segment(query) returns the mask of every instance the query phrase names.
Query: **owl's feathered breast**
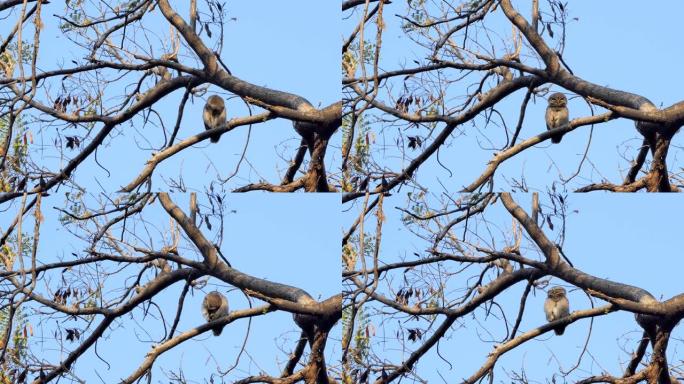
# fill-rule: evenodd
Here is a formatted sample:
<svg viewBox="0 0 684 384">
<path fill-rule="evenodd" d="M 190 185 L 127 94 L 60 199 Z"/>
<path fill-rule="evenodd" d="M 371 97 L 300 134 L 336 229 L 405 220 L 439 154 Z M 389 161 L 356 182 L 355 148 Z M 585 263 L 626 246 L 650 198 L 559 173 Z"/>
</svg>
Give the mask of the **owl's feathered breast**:
<svg viewBox="0 0 684 384">
<path fill-rule="evenodd" d="M 224 110 L 224 108 L 216 108 L 209 106 L 208 105 L 207 109 L 211 115 L 215 116 L 219 116 Z"/>
<path fill-rule="evenodd" d="M 547 128 L 550 129 L 557 128 L 568 122 L 569 115 L 567 107 L 560 107 L 549 105 L 546 111 L 546 118 Z"/>
</svg>

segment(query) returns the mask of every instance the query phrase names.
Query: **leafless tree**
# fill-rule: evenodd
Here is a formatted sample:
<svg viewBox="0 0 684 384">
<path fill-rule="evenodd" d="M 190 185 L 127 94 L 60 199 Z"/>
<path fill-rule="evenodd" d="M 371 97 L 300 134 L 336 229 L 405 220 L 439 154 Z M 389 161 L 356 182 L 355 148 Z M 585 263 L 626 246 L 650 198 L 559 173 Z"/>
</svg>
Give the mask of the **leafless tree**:
<svg viewBox="0 0 684 384">
<path fill-rule="evenodd" d="M 633 383 L 643 381 L 666 384 L 683 372 L 676 350 L 678 338 L 672 334 L 684 314 L 683 293 L 657 300 L 647 289 L 671 287 L 671 278 L 650 279 L 660 287 L 639 287 L 619 280 L 625 270 L 636 271 L 646 260 L 626 255 L 592 253 L 592 249 L 610 249 L 610 244 L 602 244 L 605 222 L 595 222 L 580 241 L 587 246 L 573 253 L 563 250 L 564 239 L 572 233 L 566 226 L 574 196 L 550 193 L 545 197 L 503 194 L 457 194 L 442 198 L 416 197 L 408 207 L 385 212 L 387 204 L 398 198 L 381 196 L 370 202 L 370 194 L 349 213 L 354 217 L 343 240 L 343 372 L 347 381 L 385 383 L 412 380 L 419 382 L 503 382 L 562 381 L 586 383 Z M 565 287 L 570 301 L 570 315 L 547 323 L 542 306 L 551 283 Z M 594 338 L 623 359 L 622 371 L 612 371 L 610 362 L 596 354 Z M 679 258 L 667 255 L 650 255 L 655 271 L 665 267 L 679 271 Z M 590 258 L 610 267 L 607 278 L 595 275 L 586 266 Z M 607 328 L 626 340 L 611 348 L 614 339 L 601 339 L 600 331 Z M 645 222 L 638 232 L 648 239 L 657 231 Z M 540 347 L 540 339 L 556 338 L 552 347 Z M 564 336 L 555 336 L 553 330 L 560 325 L 567 326 Z M 521 200 L 531 201 L 533 208 L 529 210 L 520 205 Z M 618 317 L 620 325 L 629 324 L 627 329 L 615 330 Z M 639 330 L 639 337 L 627 336 L 632 329 Z M 667 239 L 668 244 L 675 244 L 678 239 Z M 473 366 L 474 356 L 482 356 Z"/>
<path fill-rule="evenodd" d="M 343 3 L 346 32 L 343 45 L 343 134 L 342 161 L 344 201 L 360 198 L 366 189 L 378 193 L 403 185 L 419 188 L 441 188 L 447 179 L 465 192 L 527 190 L 531 176 L 516 170 L 519 166 L 543 163 L 532 149 L 539 144 L 550 144 L 550 138 L 564 134 L 575 139 L 551 146 L 547 151 L 557 154 L 571 144 L 578 155 L 569 167 L 572 174 L 553 179 L 578 191 L 674 191 L 680 183 L 679 168 L 673 173 L 668 170 L 667 162 L 673 136 L 684 123 L 684 101 L 660 108 L 644 96 L 622 89 L 612 88 L 587 80 L 590 74 L 574 74 L 571 68 L 576 57 L 563 56 L 569 40 L 582 46 L 566 28 L 571 23 L 581 23 L 583 15 L 571 14 L 573 3 L 556 0 L 513 2 L 509 0 L 459 1 L 348 1 Z M 590 147 L 594 127 L 604 130 L 613 119 L 631 120 L 627 126 L 640 143 L 624 150 L 624 180 L 610 182 L 592 162 Z M 552 91 L 559 91 L 571 98 L 570 122 L 548 133 L 545 128 L 543 107 Z M 612 62 L 610 68 L 629 66 L 633 51 Z M 634 67 L 634 86 L 653 70 Z M 581 146 L 577 146 L 581 126 L 590 133 Z M 548 161 L 548 169 L 568 168 L 568 162 L 556 163 Z M 662 23 L 663 31 L 653 31 L 655 40 L 665 32 L 667 25 Z M 527 161 L 515 163 L 521 156 L 524 151 Z M 606 146 L 592 150 L 605 154 Z M 654 16 L 664 11 L 652 8 Z M 634 12 L 643 12 L 643 8 L 635 6 Z M 546 175 L 542 165 L 537 173 Z M 541 191 L 540 182 L 533 187 Z"/>
<path fill-rule="evenodd" d="M 164 373 L 167 381 L 181 383 L 187 378 L 225 381 L 231 379 L 243 382 L 287 382 L 333 383 L 337 364 L 325 360 L 332 347 L 326 347 L 331 329 L 341 316 L 341 295 L 336 293 L 320 301 L 297 286 L 257 277 L 241 270 L 239 258 L 258 257 L 264 259 L 263 275 L 268 276 L 268 259 L 284 255 L 260 255 L 258 247 L 254 246 L 254 255 L 225 255 L 227 247 L 221 247 L 224 220 L 229 213 L 226 195 L 208 195 L 203 199 L 157 194 L 131 194 L 113 199 L 103 195 L 99 204 L 87 195 L 36 195 L 33 205 L 28 204 L 27 196 L 3 212 L 0 252 L 3 267 L 0 273 L 0 379 L 12 383 L 83 382 L 82 374 L 94 378 L 93 358 L 123 383 L 159 380 Z M 240 327 L 247 330 L 239 340 L 231 339 L 231 327 L 251 323 L 251 318 L 272 317 L 284 311 L 292 314 L 281 324 L 283 333 L 290 329 L 299 330 L 293 341 L 280 343 L 282 350 L 260 351 L 258 355 L 250 355 L 250 333 L 260 332 L 260 327 Z M 163 355 L 188 348 L 190 342 L 218 325 L 227 325 L 220 337 L 222 348 L 210 349 L 210 357 L 220 369 L 208 367 L 185 373 L 181 366 L 157 363 Z M 200 303 L 205 293 L 216 289 L 216 282 L 232 288 L 230 313 L 207 323 L 200 315 Z M 129 364 L 134 358 L 133 349 L 118 349 L 116 361 L 105 361 L 101 356 L 110 354 L 118 332 L 124 332 L 141 347 L 150 349 L 131 372 L 121 369 L 123 359 Z M 63 225 L 62 235 L 71 248 L 64 249 L 57 245 L 53 234 L 46 236 L 43 228 L 47 221 L 51 229 Z M 196 212 L 197 226 L 186 210 L 178 206 L 179 199 Z M 282 372 L 273 372 L 274 361 L 266 359 L 279 353 Z M 62 199 L 66 200 L 65 208 L 48 208 Z M 290 281 L 307 281 L 303 274 Z M 209 240 L 212 234 L 219 237 L 217 244 Z M 256 372 L 246 367 L 254 365 L 262 367 Z M 269 235 L 261 233 L 250 242 Z"/>
<path fill-rule="evenodd" d="M 103 174 L 125 172 L 128 179 L 116 185 L 101 177 L 97 181 L 103 193 L 143 191 L 154 181 L 153 190 L 187 190 L 183 172 L 158 171 L 163 162 L 182 164 L 198 143 L 209 143 L 207 138 L 223 133 L 222 146 L 239 132 L 246 138 L 239 161 L 227 161 L 228 155 L 211 161 L 206 167 L 216 170 L 217 177 L 208 177 L 206 182 L 192 185 L 192 190 L 201 190 L 213 183 L 225 184 L 238 191 L 264 190 L 275 191 L 331 191 L 325 163 L 328 144 L 341 122 L 341 101 L 318 109 L 302 95 L 262 86 L 263 79 L 242 77 L 230 72 L 224 52 L 243 59 L 250 56 L 225 45 L 224 33 L 231 20 L 226 2 L 210 0 L 186 3 L 150 0 L 99 2 L 30 0 L 26 1 L 0 1 L 1 32 L 0 45 L 0 203 L 16 198 L 26 191 L 32 194 L 53 191 L 63 185 L 90 188 L 92 176 L 83 169 L 96 169 Z M 256 169 L 247 152 L 251 129 L 274 119 L 291 122 L 289 130 L 298 143 L 291 151 L 279 153 L 284 164 L 272 164 L 273 170 L 280 167 L 282 180 L 264 180 L 262 175 L 272 170 Z M 226 124 L 209 132 L 203 132 L 201 113 L 190 113 L 204 105 L 203 99 L 194 110 L 195 98 L 206 99 L 208 92 L 230 97 L 249 107 L 249 115 L 231 114 Z M 102 158 L 117 159 L 116 166 L 126 164 L 124 169 L 102 169 Z M 46 45 L 52 44 L 64 44 L 64 50 L 57 55 L 43 53 Z M 271 153 L 256 145 L 250 147 L 255 156 Z M 311 59 L 279 57 L 273 61 L 293 60 L 305 63 Z M 293 4 L 293 14 L 307 16 L 294 8 L 307 4 Z M 190 169 L 193 175 L 207 172 Z"/>
</svg>

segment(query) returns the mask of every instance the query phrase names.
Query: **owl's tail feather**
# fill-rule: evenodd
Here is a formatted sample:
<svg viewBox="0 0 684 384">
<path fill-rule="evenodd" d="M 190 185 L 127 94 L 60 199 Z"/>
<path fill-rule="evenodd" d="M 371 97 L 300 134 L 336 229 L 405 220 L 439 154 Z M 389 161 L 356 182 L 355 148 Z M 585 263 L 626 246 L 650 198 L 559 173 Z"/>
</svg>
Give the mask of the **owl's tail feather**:
<svg viewBox="0 0 684 384">
<path fill-rule="evenodd" d="M 561 336 L 559 335 L 563 335 L 564 331 L 566 327 L 566 326 L 555 327 L 554 330 L 555 334 Z"/>
<path fill-rule="evenodd" d="M 221 136 L 221 134 L 218 134 L 210 136 L 210 141 L 213 143 L 217 143 L 219 140 Z"/>
<path fill-rule="evenodd" d="M 563 135 L 564 134 L 559 134 L 561 135 L 553 135 L 551 139 L 552 143 L 557 144 L 561 142 Z"/>
<path fill-rule="evenodd" d="M 225 326 L 217 326 L 212 329 L 214 336 L 220 336 L 224 327 Z"/>
</svg>

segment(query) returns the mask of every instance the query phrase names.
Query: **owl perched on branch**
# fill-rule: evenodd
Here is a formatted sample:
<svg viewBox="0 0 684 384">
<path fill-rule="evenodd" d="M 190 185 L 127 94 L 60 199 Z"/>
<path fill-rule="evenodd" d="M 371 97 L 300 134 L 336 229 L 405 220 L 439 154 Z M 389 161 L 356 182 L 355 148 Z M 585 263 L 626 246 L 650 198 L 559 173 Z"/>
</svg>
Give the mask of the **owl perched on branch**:
<svg viewBox="0 0 684 384">
<path fill-rule="evenodd" d="M 202 314 L 208 322 L 215 320 L 223 316 L 228 314 L 228 300 L 224 295 L 217 291 L 212 291 L 205 296 L 202 305 Z M 219 336 L 224 328 L 224 325 L 213 327 L 212 331 L 215 336 Z"/>
<path fill-rule="evenodd" d="M 567 298 L 565 289 L 558 286 L 552 288 L 548 291 L 547 298 L 544 304 L 544 310 L 548 323 L 569 315 L 569 302 Z M 555 335 L 563 335 L 566 325 L 562 325 L 554 328 Z"/>
<path fill-rule="evenodd" d="M 220 97 L 216 95 L 211 95 L 208 99 L 204 107 L 203 114 L 204 125 L 206 130 L 215 129 L 223 126 L 226 121 L 226 110 L 224 100 Z M 220 140 L 221 133 L 210 136 L 210 140 L 212 143 L 216 143 Z"/>
<path fill-rule="evenodd" d="M 569 112 L 567 106 L 567 99 L 565 95 L 561 93 L 554 93 L 549 98 L 545 116 L 546 126 L 547 124 L 547 130 L 563 127 L 569 123 Z M 556 134 L 551 137 L 551 141 L 555 144 L 560 143 L 564 134 Z"/>
</svg>

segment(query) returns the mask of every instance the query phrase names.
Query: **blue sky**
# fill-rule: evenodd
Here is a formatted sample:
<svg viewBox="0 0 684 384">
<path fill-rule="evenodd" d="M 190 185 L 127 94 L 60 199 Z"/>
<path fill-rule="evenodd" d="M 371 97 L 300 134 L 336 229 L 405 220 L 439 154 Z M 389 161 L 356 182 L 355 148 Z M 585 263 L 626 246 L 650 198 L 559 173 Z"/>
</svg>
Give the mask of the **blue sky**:
<svg viewBox="0 0 684 384">
<path fill-rule="evenodd" d="M 677 245 L 681 232 L 676 220 L 665 212 L 684 212 L 684 201 L 677 196 L 598 195 L 572 194 L 568 198 L 568 213 L 564 251 L 576 267 L 591 275 L 641 287 L 662 301 L 680 293 L 682 255 Z M 482 306 L 455 323 L 440 343 L 423 357 L 415 367 L 419 377 L 429 382 L 456 382 L 471 375 L 483 364 L 493 347 L 506 333 L 499 311 L 495 306 L 487 317 Z M 557 337 L 547 333 L 504 355 L 496 366 L 495 382 L 511 382 L 504 370 L 519 372 L 524 367 L 530 382 L 547 382 L 560 368 L 567 370 L 576 363 L 589 332 L 589 320 L 581 320 L 569 326 L 563 336 Z M 588 348 L 590 353 L 584 355 L 581 368 L 567 379 L 572 381 L 605 371 L 620 376 L 642 333 L 631 313 L 620 312 L 594 319 Z M 425 333 L 428 338 L 444 316 L 418 321 L 413 317 L 391 316 L 395 311 L 385 308 L 382 315 L 371 318 L 378 335 L 372 340 L 375 352 L 385 358 L 384 363 L 399 363 L 422 343 L 413 343 L 406 338 L 406 328 L 420 328 L 426 332 L 428 321 L 434 321 L 433 328 Z M 392 196 L 385 201 L 381 264 L 415 259 L 414 252 L 424 256 L 430 244 L 403 226 L 400 212 L 392 207 L 401 205 L 401 198 Z M 484 247 L 511 245 L 511 217 L 500 202 L 486 209 L 485 222 L 475 218 L 468 223 L 470 241 Z M 524 332 L 546 323 L 542 308 L 546 292 L 538 289 L 530 294 L 519 331 Z M 525 284 L 520 282 L 495 300 L 502 307 L 511 330 Z M 460 298 L 467 281 L 473 283 L 482 268 L 471 267 L 461 274 L 444 278 L 448 299 Z M 437 273 L 436 268 L 418 268 L 411 271 L 397 270 L 379 284 L 378 292 L 393 297 L 386 286 L 391 285 L 395 293 L 402 285 L 403 276 Z M 591 308 L 587 295 L 554 277 L 549 285 L 562 285 L 568 290 L 572 310 Z M 671 364 L 678 366 L 681 359 L 681 330 L 675 329 L 668 351 Z M 540 260 L 542 254 L 526 235 L 522 240 L 521 251 L 524 257 Z M 514 200 L 529 213 L 531 194 L 513 194 Z M 544 232 L 553 241 L 559 241 L 560 220 L 554 219 L 554 231 L 544 226 Z M 396 341 L 398 323 L 404 328 L 403 339 L 407 350 L 404 354 Z M 463 267 L 454 263 L 443 263 L 440 272 L 445 276 L 446 272 L 459 270 Z M 540 199 L 544 211 L 550 212 L 549 199 L 541 194 Z M 375 215 L 366 220 L 366 230 L 375 230 Z M 346 212 L 348 223 L 357 213 L 359 208 Z M 452 231 L 457 237 L 462 238 L 463 224 Z M 594 299 L 596 307 L 605 303 Z M 442 358 L 453 364 L 451 368 Z"/>
<path fill-rule="evenodd" d="M 247 274 L 302 288 L 318 299 L 325 299 L 340 292 L 339 267 L 339 197 L 335 195 L 277 194 L 265 200 L 261 194 L 234 194 L 227 197 L 224 236 L 222 251 L 234 267 Z M 130 374 L 164 332 L 158 317 L 160 313 L 152 306 L 146 315 L 140 307 L 114 323 L 98 344 L 97 353 L 112 366 L 110 370 L 90 349 L 75 365 L 75 371 L 89 383 L 110 383 Z M 154 382 L 165 382 L 160 372 L 183 368 L 187 379 L 200 381 L 219 366 L 223 371 L 234 363 L 246 334 L 247 319 L 231 323 L 218 338 L 205 334 L 191 340 L 162 356 L 155 365 Z M 231 381 L 263 370 L 277 376 L 299 336 L 299 332 L 289 313 L 275 312 L 253 319 L 246 348 L 238 366 L 227 378 Z M 73 259 L 71 252 L 82 254 L 87 244 L 70 234 L 57 220 L 58 214 L 51 206 L 62 206 L 64 197 L 56 194 L 45 199 L 43 210 L 45 220 L 42 227 L 38 256 L 39 263 L 53 262 L 58 258 Z M 74 327 L 84 331 L 84 322 L 61 318 L 47 320 L 45 316 L 29 312 L 29 320 L 36 334 L 31 339 L 33 351 L 39 356 L 53 363 L 58 363 L 60 354 L 51 341 L 57 323 L 61 329 Z M 250 307 L 240 291 L 215 279 L 210 279 L 206 287 L 188 295 L 178 328 L 182 332 L 203 323 L 199 310 L 203 293 L 216 289 L 226 294 L 232 311 Z M 158 203 L 146 210 L 145 225 L 129 220 L 127 228 L 135 231 L 136 236 L 125 236 L 128 243 L 142 245 L 151 241 L 157 249 L 169 242 L 162 242 L 162 236 L 168 229 L 169 218 Z M 163 310 L 168 329 L 174 317 L 179 293 L 183 287 L 181 283 L 171 286 L 154 300 Z M 107 297 L 115 297 L 123 287 L 124 278 L 129 286 L 139 268 L 127 268 L 103 284 Z M 179 246 L 180 255 L 192 259 L 201 259 L 195 248 L 184 237 Z M 173 201 L 185 210 L 188 200 L 188 195 L 171 194 Z M 52 288 L 56 287 L 63 271 L 59 270 L 46 276 Z M 219 222 L 213 220 L 213 231 L 202 228 L 203 233 L 214 241 Z M 339 360 L 339 355 L 331 346 L 328 350 L 329 361 Z M 69 281 L 76 277 L 73 287 L 78 287 L 80 279 L 69 272 L 64 272 Z M 208 211 L 205 197 L 197 196 L 202 210 Z M 9 215 L 1 214 L 0 224 L 5 229 Z M 32 219 L 24 222 L 24 231 L 32 230 Z M 110 264 L 99 271 L 111 271 L 119 267 Z M 45 287 L 39 283 L 37 291 L 45 295 Z M 304 212 L 317 212 L 315 220 Z M 112 230 L 117 238 L 121 231 L 120 227 Z M 77 345 L 64 341 L 69 350 Z"/>
</svg>

